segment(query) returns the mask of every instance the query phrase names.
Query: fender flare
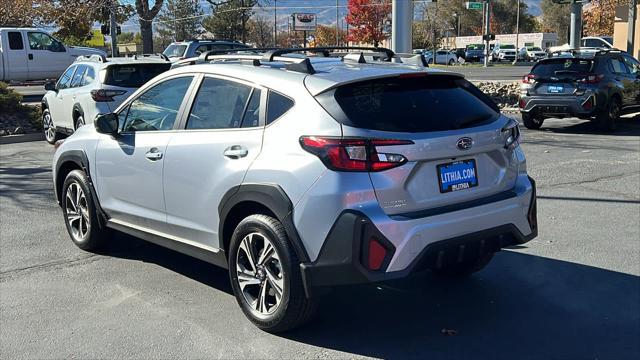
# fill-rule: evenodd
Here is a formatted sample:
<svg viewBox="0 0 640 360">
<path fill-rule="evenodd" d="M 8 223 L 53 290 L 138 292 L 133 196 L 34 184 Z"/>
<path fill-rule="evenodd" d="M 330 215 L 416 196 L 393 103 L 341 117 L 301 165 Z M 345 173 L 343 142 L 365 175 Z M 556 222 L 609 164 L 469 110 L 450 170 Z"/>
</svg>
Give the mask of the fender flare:
<svg viewBox="0 0 640 360">
<path fill-rule="evenodd" d="M 225 237 L 224 230 L 224 226 L 228 215 L 235 206 L 243 202 L 248 201 L 258 203 L 270 210 L 283 225 L 295 252 L 300 262 L 307 262 L 309 258 L 293 222 L 293 205 L 290 199 L 284 191 L 278 184 L 243 184 L 229 189 L 222 198 L 218 208 L 219 218 L 219 238 L 223 247 L 222 241 Z M 222 249 L 226 252 L 229 249 Z"/>
<path fill-rule="evenodd" d="M 89 181 L 90 195 L 97 211 L 99 222 L 101 228 L 105 226 L 108 219 L 100 204 L 91 176 L 89 162 L 87 155 L 83 150 L 69 150 L 60 155 L 55 164 L 54 190 L 58 204 L 61 206 L 62 196 L 59 190 L 61 187 L 60 181 L 64 182 L 64 179 L 59 179 L 61 169 L 64 164 L 69 163 L 73 163 L 83 171 L 84 171 Z"/>
</svg>

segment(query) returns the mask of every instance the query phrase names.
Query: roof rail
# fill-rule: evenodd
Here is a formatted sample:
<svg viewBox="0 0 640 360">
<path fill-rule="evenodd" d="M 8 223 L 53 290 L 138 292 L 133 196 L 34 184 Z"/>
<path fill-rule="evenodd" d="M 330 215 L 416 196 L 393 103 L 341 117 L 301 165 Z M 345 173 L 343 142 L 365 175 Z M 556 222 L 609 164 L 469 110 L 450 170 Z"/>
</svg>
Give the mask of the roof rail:
<svg viewBox="0 0 640 360">
<path fill-rule="evenodd" d="M 325 47 L 318 47 L 296 48 L 284 48 L 273 50 L 264 54 L 263 61 L 272 62 L 274 57 L 292 53 L 301 52 L 308 52 L 321 53 L 324 57 L 329 57 L 332 51 L 339 50 L 365 50 L 375 52 L 381 52 L 385 53 L 386 57 L 386 61 L 390 61 L 395 57 L 395 53 L 391 50 L 387 48 L 377 47 L 342 46 L 329 46 Z"/>
<path fill-rule="evenodd" d="M 107 62 L 107 60 L 105 56 L 97 54 L 92 54 L 94 55 L 81 55 L 77 57 L 75 61 L 91 61 L 103 63 Z"/>
<path fill-rule="evenodd" d="M 161 53 L 154 53 L 152 54 L 144 54 L 140 55 L 134 54 L 133 56 L 134 60 L 138 60 L 138 57 L 145 57 L 143 58 L 152 57 L 158 57 L 166 61 L 170 61 L 170 60 L 165 54 Z"/>
</svg>

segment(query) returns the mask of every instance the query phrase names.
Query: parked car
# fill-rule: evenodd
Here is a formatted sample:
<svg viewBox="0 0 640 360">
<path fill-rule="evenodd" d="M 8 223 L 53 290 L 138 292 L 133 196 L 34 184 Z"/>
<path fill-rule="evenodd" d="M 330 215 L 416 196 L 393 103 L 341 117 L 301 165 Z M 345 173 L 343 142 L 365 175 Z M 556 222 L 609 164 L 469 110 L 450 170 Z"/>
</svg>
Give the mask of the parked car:
<svg viewBox="0 0 640 360">
<path fill-rule="evenodd" d="M 171 63 L 164 59 L 159 57 L 104 58 L 96 55 L 88 57 L 79 57 L 63 74 L 56 82 L 49 82 L 45 84 L 46 93 L 42 100 L 43 118 L 43 126 L 46 140 L 53 145 L 63 135 L 72 133 L 87 122 L 91 122 L 98 114 L 111 113 L 130 95 L 138 88 L 162 72 L 169 70 Z"/>
<path fill-rule="evenodd" d="M 516 60 L 516 47 L 512 44 L 504 44 L 496 43 L 492 50 L 490 54 L 489 60 L 493 62 L 512 61 Z"/>
<path fill-rule="evenodd" d="M 581 40 L 581 47 L 585 48 L 614 49 L 613 42 L 613 38 L 609 36 L 591 36 L 587 37 L 583 37 Z"/>
<path fill-rule="evenodd" d="M 251 47 L 238 41 L 230 40 L 189 40 L 191 41 L 176 42 L 172 43 L 164 50 L 163 54 L 169 58 L 173 62 L 185 59 L 199 56 L 202 53 L 212 50 L 222 50 L 244 48 L 249 48 Z"/>
<path fill-rule="evenodd" d="M 71 63 L 79 56 L 88 56 L 92 55 L 107 56 L 103 50 L 65 45 L 61 42 L 42 30 L 33 28 L 0 28 L 0 81 L 23 81 L 53 79 L 58 78 Z"/>
<path fill-rule="evenodd" d="M 552 118 L 577 117 L 596 121 L 598 127 L 602 130 L 615 130 L 618 117 L 622 114 L 640 111 L 640 62 L 628 54 L 620 51 L 600 51 L 596 53 L 591 52 L 579 53 L 569 56 L 562 56 L 541 60 L 532 69 L 530 73 L 523 78 L 521 86 L 521 98 L 519 103 L 524 124 L 528 129 L 540 129 L 545 119 Z"/>
<path fill-rule="evenodd" d="M 472 44 L 466 46 L 465 55 L 465 60 L 468 62 L 472 62 L 476 61 L 480 62 L 484 60 L 485 52 L 485 45 L 483 44 Z"/>
<path fill-rule="evenodd" d="M 519 50 L 519 59 L 529 61 L 537 61 L 547 57 L 547 53 L 539 47 L 524 47 Z"/>
<path fill-rule="evenodd" d="M 238 56 L 238 60 L 209 58 L 208 62 L 171 69 L 141 87 L 111 114 L 99 115 L 92 126 L 85 126 L 58 145 L 53 161 L 54 188 L 70 238 L 79 248 L 92 251 L 109 242 L 109 229 L 115 229 L 191 255 L 229 269 L 232 289 L 243 313 L 259 328 L 273 332 L 288 330 L 310 320 L 319 297 L 328 287 L 395 279 L 426 268 L 441 276 L 466 276 L 483 268 L 500 248 L 529 241 L 537 235 L 535 183 L 527 174 L 517 121 L 506 117 L 486 95 L 458 74 L 388 62 L 363 63 L 362 57 L 346 61 L 323 57 L 285 56 L 300 50 L 286 48 L 275 53 Z"/>
<path fill-rule="evenodd" d="M 457 57 L 455 52 L 448 50 L 444 49 L 440 49 L 436 51 L 436 64 L 454 65 L 457 61 Z M 424 51 L 423 55 L 425 59 L 428 64 L 432 64 L 434 60 L 433 59 L 433 51 Z"/>
</svg>

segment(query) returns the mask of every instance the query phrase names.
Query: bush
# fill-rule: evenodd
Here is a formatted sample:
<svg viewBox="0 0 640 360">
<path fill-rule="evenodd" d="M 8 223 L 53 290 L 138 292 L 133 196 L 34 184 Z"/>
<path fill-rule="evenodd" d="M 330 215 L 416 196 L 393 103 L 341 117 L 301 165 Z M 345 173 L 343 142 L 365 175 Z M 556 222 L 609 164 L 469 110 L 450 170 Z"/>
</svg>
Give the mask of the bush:
<svg viewBox="0 0 640 360">
<path fill-rule="evenodd" d="M 40 106 L 30 106 L 22 104 L 22 95 L 9 88 L 7 83 L 0 82 L 0 135 L 8 135 L 18 133 L 30 133 L 42 131 L 42 125 L 41 110 Z"/>
</svg>

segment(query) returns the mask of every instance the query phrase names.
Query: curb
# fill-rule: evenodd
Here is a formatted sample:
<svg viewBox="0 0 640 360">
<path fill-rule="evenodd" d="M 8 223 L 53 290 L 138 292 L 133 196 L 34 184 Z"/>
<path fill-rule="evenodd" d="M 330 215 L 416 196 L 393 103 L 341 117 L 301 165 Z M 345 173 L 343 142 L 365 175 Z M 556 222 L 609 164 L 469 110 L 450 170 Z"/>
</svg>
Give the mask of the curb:
<svg viewBox="0 0 640 360">
<path fill-rule="evenodd" d="M 45 140 L 44 133 L 30 133 L 32 134 L 9 135 L 0 137 L 0 144 L 9 144 L 27 142 L 40 141 Z"/>
</svg>

